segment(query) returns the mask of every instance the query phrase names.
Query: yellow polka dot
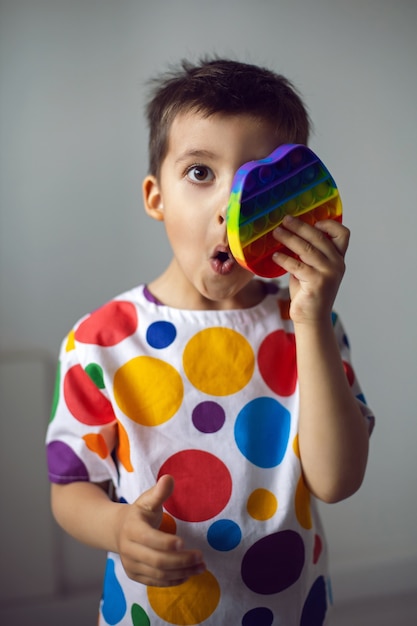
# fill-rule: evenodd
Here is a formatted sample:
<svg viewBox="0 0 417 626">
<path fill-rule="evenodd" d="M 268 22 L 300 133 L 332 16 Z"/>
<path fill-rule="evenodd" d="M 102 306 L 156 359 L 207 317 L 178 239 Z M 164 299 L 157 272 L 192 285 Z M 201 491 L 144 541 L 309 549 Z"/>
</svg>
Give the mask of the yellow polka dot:
<svg viewBox="0 0 417 626">
<path fill-rule="evenodd" d="M 148 587 L 147 591 L 150 604 L 157 615 L 165 621 L 178 626 L 195 625 L 199 624 L 210 617 L 217 607 L 220 597 L 220 587 L 215 577 L 210 572 L 206 571 L 200 575 L 192 577 L 182 584 L 172 587 Z"/>
<path fill-rule="evenodd" d="M 293 444 L 293 450 L 295 454 L 298 458 L 300 458 L 299 445 L 299 441 L 298 434 L 294 437 Z"/>
<path fill-rule="evenodd" d="M 66 352 L 68 352 L 75 349 L 75 334 L 73 329 L 69 334 L 68 334 L 65 348 Z"/>
<path fill-rule="evenodd" d="M 303 528 L 308 529 L 312 529 L 312 521 L 310 505 L 310 493 L 306 486 L 304 481 L 303 476 L 301 476 L 298 483 L 295 496 L 295 506 L 296 514 L 298 521 Z"/>
<path fill-rule="evenodd" d="M 185 372 L 189 380 L 196 388 L 205 393 L 216 396 L 223 396 L 235 393 L 243 388 L 251 379 L 254 369 L 255 360 L 253 350 L 243 335 L 231 329 L 225 328 L 208 328 L 193 336 L 188 343 L 183 354 L 183 363 Z"/>
<path fill-rule="evenodd" d="M 268 490 L 260 488 L 253 491 L 249 497 L 247 503 L 247 508 L 249 515 L 255 519 L 262 521 L 269 519 L 274 515 L 278 507 L 278 504 L 276 496 Z"/>
<path fill-rule="evenodd" d="M 142 356 L 131 359 L 116 371 L 114 378 L 114 391 L 115 399 L 119 407 L 130 419 L 144 426 L 157 426 L 171 419 L 180 407 L 184 393 L 182 380 L 180 375 L 174 367 L 164 361 L 152 357 Z"/>
</svg>

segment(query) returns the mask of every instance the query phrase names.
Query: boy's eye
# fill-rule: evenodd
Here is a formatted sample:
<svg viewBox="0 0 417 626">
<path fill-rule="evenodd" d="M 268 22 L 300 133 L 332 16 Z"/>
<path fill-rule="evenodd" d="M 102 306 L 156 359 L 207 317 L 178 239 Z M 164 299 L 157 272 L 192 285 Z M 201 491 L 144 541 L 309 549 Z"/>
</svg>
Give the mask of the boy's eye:
<svg viewBox="0 0 417 626">
<path fill-rule="evenodd" d="M 194 165 L 187 170 L 186 175 L 188 179 L 192 182 L 197 183 L 202 183 L 211 182 L 214 178 L 214 174 L 210 168 L 202 165 Z"/>
</svg>

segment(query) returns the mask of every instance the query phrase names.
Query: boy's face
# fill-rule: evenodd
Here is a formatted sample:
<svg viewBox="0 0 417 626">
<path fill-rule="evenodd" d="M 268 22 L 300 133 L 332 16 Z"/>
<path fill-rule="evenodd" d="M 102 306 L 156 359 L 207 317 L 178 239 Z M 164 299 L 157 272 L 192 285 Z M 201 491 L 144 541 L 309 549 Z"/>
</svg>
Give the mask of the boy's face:
<svg viewBox="0 0 417 626">
<path fill-rule="evenodd" d="M 238 308 L 252 306 L 260 297 L 258 281 L 252 281 L 253 275 L 237 264 L 231 255 L 228 246 L 226 227 L 226 213 L 233 177 L 239 167 L 246 162 L 266 157 L 281 143 L 285 143 L 285 137 L 277 137 L 270 125 L 247 115 L 236 116 L 217 114 L 207 117 L 193 111 L 176 116 L 170 131 L 167 153 L 161 167 L 159 180 L 149 175 L 144 182 L 144 198 L 147 212 L 156 219 L 164 221 L 166 230 L 174 255 L 173 261 L 165 273 L 154 282 L 159 290 L 158 296 L 167 304 L 184 308 Z"/>
</svg>

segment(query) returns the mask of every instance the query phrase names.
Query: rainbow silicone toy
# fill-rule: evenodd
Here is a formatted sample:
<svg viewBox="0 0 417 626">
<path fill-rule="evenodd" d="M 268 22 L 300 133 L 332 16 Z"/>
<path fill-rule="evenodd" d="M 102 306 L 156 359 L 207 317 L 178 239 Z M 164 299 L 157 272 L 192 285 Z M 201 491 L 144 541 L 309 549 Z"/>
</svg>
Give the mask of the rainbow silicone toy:
<svg viewBox="0 0 417 626">
<path fill-rule="evenodd" d="M 295 256 L 272 236 L 272 232 L 282 221 L 286 214 L 291 214 L 311 224 L 324 219 L 333 219 L 342 222 L 342 204 L 336 184 L 326 167 L 312 150 L 303 145 L 295 144 L 284 144 L 279 147 L 266 158 L 244 164 L 237 171 L 234 178 L 227 211 L 227 231 L 229 244 L 232 254 L 239 264 L 260 276 L 271 278 L 284 274 L 285 270 L 272 261 L 272 254 L 279 249 Z"/>
</svg>

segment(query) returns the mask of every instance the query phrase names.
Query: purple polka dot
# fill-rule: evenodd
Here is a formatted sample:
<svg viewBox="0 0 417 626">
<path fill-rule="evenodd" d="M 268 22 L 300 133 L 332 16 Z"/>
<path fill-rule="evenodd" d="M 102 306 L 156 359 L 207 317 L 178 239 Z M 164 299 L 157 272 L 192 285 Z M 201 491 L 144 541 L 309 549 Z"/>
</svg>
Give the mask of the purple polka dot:
<svg viewBox="0 0 417 626">
<path fill-rule="evenodd" d="M 242 620 L 242 626 L 270 626 L 273 624 L 274 616 L 272 612 L 269 608 L 263 607 L 257 607 L 247 612 L 244 616 Z"/>
<path fill-rule="evenodd" d="M 268 294 L 274 294 L 278 293 L 279 289 L 279 286 L 275 283 L 271 281 L 272 282 L 264 282 L 263 287 L 264 285 L 265 293 Z"/>
<path fill-rule="evenodd" d="M 296 582 L 300 576 L 305 560 L 305 550 L 303 540 L 299 534 L 291 530 L 285 530 L 264 537 L 250 547 L 243 558 L 241 569 L 242 579 L 249 589 L 256 593 L 268 595 L 281 592 Z"/>
<path fill-rule="evenodd" d="M 323 626 L 327 609 L 327 605 L 326 586 L 324 578 L 321 576 L 316 580 L 311 588 L 303 608 L 300 624 L 300 626 Z"/>
<path fill-rule="evenodd" d="M 217 403 L 213 401 L 203 401 L 194 408 L 192 415 L 192 421 L 197 430 L 204 433 L 214 433 L 221 429 L 225 421 L 225 413 L 223 408 Z"/>
<path fill-rule="evenodd" d="M 66 483 L 83 480 L 89 480 L 88 472 L 86 467 L 79 457 L 73 451 L 68 445 L 60 441 L 53 441 L 47 445 L 47 459 L 49 479 L 53 482 Z"/>
</svg>

